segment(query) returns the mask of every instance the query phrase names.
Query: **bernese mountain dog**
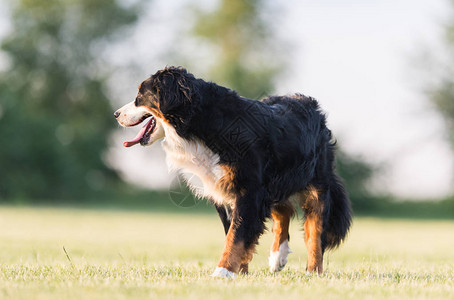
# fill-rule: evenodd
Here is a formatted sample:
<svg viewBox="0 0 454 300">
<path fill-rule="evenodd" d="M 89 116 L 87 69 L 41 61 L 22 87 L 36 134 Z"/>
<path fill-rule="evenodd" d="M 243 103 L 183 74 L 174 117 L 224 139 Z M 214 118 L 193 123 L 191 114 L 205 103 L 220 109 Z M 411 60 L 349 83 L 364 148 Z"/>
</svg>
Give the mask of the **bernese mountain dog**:
<svg viewBox="0 0 454 300">
<path fill-rule="evenodd" d="M 280 271 L 286 265 L 289 248 L 289 222 L 297 207 L 303 208 L 304 216 L 304 237 L 307 248 L 307 272 L 323 273 L 323 255 L 326 250 L 337 247 L 344 239 L 353 220 L 350 201 L 340 179 L 335 172 L 335 143 L 326 124 L 326 118 L 315 99 L 299 94 L 288 96 L 271 96 L 259 101 L 239 96 L 235 91 L 195 77 L 182 67 L 166 67 L 142 82 L 135 100 L 116 111 L 113 115 L 122 126 L 136 126 L 148 118 L 148 120 L 133 140 L 125 142 L 123 146 L 130 147 L 137 144 L 148 146 L 161 139 L 169 168 L 196 175 L 203 183 L 203 188 L 194 187 L 198 196 L 205 197 L 216 207 L 226 233 L 225 246 L 218 264 L 212 276 L 233 278 L 240 272 L 246 273 L 260 236 L 265 231 L 265 221 L 272 217 L 274 238 L 269 255 L 269 267 L 271 272 Z"/>
</svg>

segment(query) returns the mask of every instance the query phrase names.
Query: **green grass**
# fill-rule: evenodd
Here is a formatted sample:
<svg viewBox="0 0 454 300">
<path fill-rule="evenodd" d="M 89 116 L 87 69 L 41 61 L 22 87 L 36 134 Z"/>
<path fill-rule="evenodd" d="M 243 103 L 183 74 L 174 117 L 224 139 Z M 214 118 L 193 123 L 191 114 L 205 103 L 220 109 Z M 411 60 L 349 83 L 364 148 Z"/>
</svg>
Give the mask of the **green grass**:
<svg viewBox="0 0 454 300">
<path fill-rule="evenodd" d="M 271 239 L 270 233 L 266 233 L 261 239 L 257 254 L 251 264 L 249 275 L 232 280 L 210 278 L 222 250 L 224 233 L 221 225 L 215 214 L 183 214 L 67 209 L 0 207 L 0 299 L 244 299 L 294 299 L 298 298 L 347 299 L 454 299 L 454 221 L 419 221 L 391 219 L 357 218 L 346 243 L 337 250 L 325 256 L 325 275 L 305 275 L 306 254 L 299 220 L 294 220 L 291 227 L 291 247 L 293 252 L 289 257 L 289 263 L 281 273 L 269 274 L 267 267 L 267 254 Z"/>
</svg>

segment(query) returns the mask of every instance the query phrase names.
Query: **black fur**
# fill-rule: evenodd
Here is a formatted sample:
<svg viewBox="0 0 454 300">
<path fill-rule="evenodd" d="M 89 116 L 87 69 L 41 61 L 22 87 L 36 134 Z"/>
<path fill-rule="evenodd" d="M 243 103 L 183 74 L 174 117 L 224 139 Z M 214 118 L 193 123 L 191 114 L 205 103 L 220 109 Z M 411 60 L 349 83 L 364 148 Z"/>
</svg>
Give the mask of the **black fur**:
<svg viewBox="0 0 454 300">
<path fill-rule="evenodd" d="M 231 224 L 231 213 L 232 213 L 230 208 L 222 205 L 215 205 L 215 207 L 217 211 L 222 223 L 224 228 L 225 234 L 227 234 Z"/>
<path fill-rule="evenodd" d="M 344 239 L 351 224 L 351 211 L 350 202 L 339 178 L 335 173 L 334 144 L 330 130 L 326 127 L 326 118 L 315 99 L 298 94 L 290 96 L 274 96 L 258 101 L 241 97 L 234 91 L 197 78 L 182 68 L 169 67 L 158 72 L 142 83 L 136 105 L 145 105 L 158 109 L 183 139 L 201 141 L 220 157 L 220 163 L 228 166 L 235 170 L 235 176 L 228 192 L 236 194 L 236 203 L 234 211 L 228 211 L 222 206 L 216 206 L 227 233 L 231 219 L 235 230 L 235 241 L 243 240 L 246 248 L 257 241 L 258 237 L 264 230 L 264 221 L 269 217 L 273 206 L 288 200 L 291 195 L 306 190 L 309 185 L 318 189 L 323 206 L 323 222 L 322 245 L 323 250 L 336 247 Z"/>
</svg>

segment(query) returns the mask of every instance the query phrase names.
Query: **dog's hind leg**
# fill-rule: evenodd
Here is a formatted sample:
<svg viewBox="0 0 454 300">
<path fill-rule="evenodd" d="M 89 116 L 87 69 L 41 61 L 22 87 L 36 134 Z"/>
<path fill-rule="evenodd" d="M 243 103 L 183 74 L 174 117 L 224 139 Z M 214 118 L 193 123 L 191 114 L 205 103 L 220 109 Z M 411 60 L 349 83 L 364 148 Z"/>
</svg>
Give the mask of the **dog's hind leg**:
<svg viewBox="0 0 454 300">
<path fill-rule="evenodd" d="M 291 253 L 288 243 L 289 243 L 289 226 L 290 220 L 294 212 L 294 207 L 288 202 L 283 203 L 275 205 L 272 209 L 271 214 L 273 221 L 273 226 L 272 231 L 274 235 L 273 243 L 272 243 L 269 255 L 269 266 L 271 272 L 277 272 L 283 269 L 287 262 L 287 257 L 289 253 Z"/>
<path fill-rule="evenodd" d="M 306 243 L 308 260 L 307 263 L 307 273 L 317 272 L 322 275 L 323 271 L 323 259 L 322 236 L 323 230 L 324 202 L 325 194 L 322 190 L 318 189 L 311 185 L 309 185 L 304 195 L 302 206 L 305 216 L 304 226 L 305 242 Z"/>
</svg>

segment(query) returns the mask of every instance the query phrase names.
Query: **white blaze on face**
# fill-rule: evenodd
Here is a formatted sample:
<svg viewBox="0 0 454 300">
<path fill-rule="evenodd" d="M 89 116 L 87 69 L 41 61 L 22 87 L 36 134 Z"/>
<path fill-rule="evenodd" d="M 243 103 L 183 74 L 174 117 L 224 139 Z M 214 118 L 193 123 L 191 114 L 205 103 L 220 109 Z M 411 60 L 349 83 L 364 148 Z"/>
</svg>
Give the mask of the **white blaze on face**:
<svg viewBox="0 0 454 300">
<path fill-rule="evenodd" d="M 134 126 L 138 124 L 143 121 L 144 117 L 151 114 L 151 112 L 148 108 L 144 106 L 140 106 L 138 107 L 136 106 L 134 101 L 131 102 L 125 105 L 118 110 L 119 116 L 117 117 L 117 121 L 118 121 L 120 125 L 127 127 Z"/>
</svg>

